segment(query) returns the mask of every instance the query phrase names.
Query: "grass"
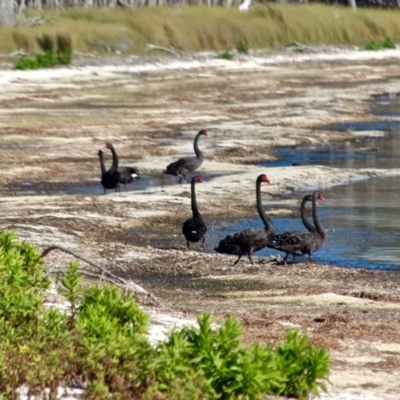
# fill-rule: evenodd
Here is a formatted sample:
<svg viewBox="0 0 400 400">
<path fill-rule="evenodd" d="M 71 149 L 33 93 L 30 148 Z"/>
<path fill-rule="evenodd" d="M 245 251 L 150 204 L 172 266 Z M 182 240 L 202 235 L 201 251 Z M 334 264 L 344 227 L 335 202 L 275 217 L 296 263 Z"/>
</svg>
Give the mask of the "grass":
<svg viewBox="0 0 400 400">
<path fill-rule="evenodd" d="M 75 51 L 113 53 L 117 51 L 127 54 L 142 54 L 148 52 L 146 45 L 150 43 L 160 46 L 172 46 L 179 51 L 225 50 L 239 48 L 244 42 L 249 49 L 262 48 L 276 48 L 294 41 L 310 45 L 353 45 L 362 46 L 373 40 L 381 42 L 390 37 L 394 42 L 400 42 L 400 11 L 360 9 L 355 12 L 349 8 L 319 5 L 261 6 L 251 8 L 248 13 L 240 13 L 237 8 L 212 8 L 200 7 L 123 9 L 67 9 L 63 11 L 45 11 L 44 16 L 53 22 L 36 27 L 0 28 L 0 53 L 6 53 L 21 48 L 31 52 L 39 50 L 35 38 L 44 33 L 51 34 L 70 32 Z M 26 19 L 34 17 L 31 10 Z"/>
</svg>

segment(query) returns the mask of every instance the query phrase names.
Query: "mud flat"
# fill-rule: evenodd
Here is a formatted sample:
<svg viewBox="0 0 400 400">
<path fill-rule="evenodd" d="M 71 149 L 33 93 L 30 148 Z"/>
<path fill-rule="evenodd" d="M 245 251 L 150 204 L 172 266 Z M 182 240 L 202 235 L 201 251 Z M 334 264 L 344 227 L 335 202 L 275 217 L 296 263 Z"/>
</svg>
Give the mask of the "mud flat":
<svg viewBox="0 0 400 400">
<path fill-rule="evenodd" d="M 384 135 L 380 132 L 339 132 L 320 128 L 325 125 L 347 121 L 376 121 L 382 117 L 368 113 L 370 96 L 385 92 L 400 93 L 399 51 L 365 52 L 343 49 L 318 49 L 306 54 L 287 52 L 269 54 L 261 52 L 239 57 L 234 61 L 223 61 L 212 54 L 186 55 L 179 58 L 78 58 L 70 68 L 38 71 L 12 71 L 7 62 L 0 66 L 0 145 L 2 161 L 1 226 L 17 230 L 18 234 L 43 249 L 52 244 L 64 246 L 143 286 L 166 305 L 167 310 L 153 304 L 153 312 L 188 319 L 207 309 L 218 319 L 233 314 L 244 323 L 246 342 L 258 340 L 274 343 L 282 339 L 286 329 L 294 326 L 309 334 L 312 342 L 330 348 L 333 360 L 330 392 L 324 399 L 349 400 L 397 399 L 400 392 L 400 275 L 317 264 L 296 264 L 285 267 L 281 265 L 279 256 L 268 259 L 257 258 L 253 267 L 244 259 L 234 269 L 232 257 L 203 252 L 198 246 L 187 252 L 181 232 L 181 224 L 190 214 L 189 185 L 163 184 L 161 171 L 171 161 L 192 153 L 193 137 L 202 127 L 210 131 L 210 139 L 202 138 L 199 144 L 206 157 L 200 173 L 213 177 L 198 189 L 199 206 L 210 230 L 222 219 L 234 219 L 255 215 L 254 182 L 259 173 L 266 173 L 273 183 L 265 189 L 264 202 L 270 215 L 295 215 L 299 200 L 296 191 L 309 187 L 321 188 L 348 180 L 388 174 L 400 174 L 400 170 L 357 170 L 310 166 L 265 168 L 258 165 L 261 161 L 274 160 L 274 147 L 335 141 L 351 141 L 361 137 Z M 100 170 L 96 152 L 106 140 L 110 140 L 118 151 L 121 165 L 134 165 L 146 176 L 155 178 L 156 183 L 140 189 L 103 194 L 99 182 Z M 69 257 L 53 252 L 44 260 L 49 267 L 66 265 Z M 292 193 L 291 201 L 279 199 L 283 193 Z"/>
</svg>

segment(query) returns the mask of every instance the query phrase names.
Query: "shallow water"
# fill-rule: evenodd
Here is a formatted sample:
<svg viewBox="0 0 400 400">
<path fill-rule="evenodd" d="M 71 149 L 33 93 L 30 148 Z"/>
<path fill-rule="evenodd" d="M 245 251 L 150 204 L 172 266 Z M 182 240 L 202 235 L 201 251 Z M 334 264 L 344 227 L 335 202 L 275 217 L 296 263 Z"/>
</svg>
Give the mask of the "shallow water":
<svg viewBox="0 0 400 400">
<path fill-rule="evenodd" d="M 326 202 L 319 202 L 318 214 L 323 227 L 327 230 L 328 237 L 326 245 L 313 255 L 314 262 L 327 263 L 338 265 L 387 270 L 400 270 L 400 209 L 396 206 L 398 197 L 396 185 L 400 178 L 388 177 L 386 178 L 375 178 L 354 182 L 348 185 L 342 185 L 322 189 Z M 231 225 L 215 227 L 211 234 L 214 245 L 225 236 L 249 228 L 262 228 L 262 221 L 256 217 L 250 220 L 243 220 Z M 273 222 L 278 233 L 295 230 L 305 230 L 300 218 L 272 218 Z M 266 257 L 279 254 L 284 257 L 285 253 L 270 249 L 265 249 L 255 254 Z M 289 197 L 301 199 L 306 192 L 289 195 Z M 307 261 L 307 256 L 297 258 L 298 261 Z M 268 213 L 268 200 L 264 199 L 265 208 Z M 213 247 L 210 242 L 207 249 L 211 251 Z M 232 255 L 232 264 L 235 259 Z"/>
<path fill-rule="evenodd" d="M 61 186 L 55 188 L 53 183 L 49 182 L 44 182 L 40 184 L 35 184 L 28 182 L 23 183 L 18 185 L 15 190 L 25 195 L 54 195 L 61 194 L 74 195 L 78 194 L 91 196 L 104 195 L 104 191 L 99 178 L 97 183 L 84 184 L 77 182 L 63 182 Z M 153 188 L 161 187 L 178 184 L 179 178 L 175 176 L 169 175 L 152 176 L 150 175 L 141 175 L 139 179 L 135 179 L 135 181 L 126 185 L 121 185 L 120 190 L 122 192 L 138 191 Z M 202 173 L 202 177 L 207 181 L 221 175 L 220 174 L 216 174 Z M 114 193 L 114 190 L 107 190 L 107 194 Z M 192 176 L 187 176 L 187 182 L 189 182 Z"/>
<path fill-rule="evenodd" d="M 351 182 L 334 187 L 320 188 L 327 201 L 320 203 L 319 212 L 321 221 L 328 233 L 328 243 L 314 255 L 314 261 L 319 262 L 386 270 L 400 270 L 400 216 L 399 197 L 400 177 L 383 177 Z M 373 123 L 347 123 L 332 125 L 328 128 L 340 130 L 350 129 L 357 130 L 387 130 L 387 136 L 379 139 L 368 139 L 336 144 L 304 146 L 277 149 L 278 161 L 261 163 L 265 166 L 320 165 L 341 168 L 398 168 L 400 151 L 400 119 Z M 373 99 L 370 111 L 380 115 L 400 116 L 400 98 L 388 94 Z M 251 227 L 263 227 L 258 217 L 248 221 L 241 221 L 230 226 L 216 228 L 213 234 L 218 239 L 243 229 Z M 305 229 L 298 218 L 272 218 L 277 232 Z M 270 256 L 279 252 L 269 249 L 256 253 L 260 256 Z M 293 193 L 288 197 L 301 199 L 305 193 Z M 268 211 L 268 202 L 264 200 L 266 209 Z"/>
</svg>

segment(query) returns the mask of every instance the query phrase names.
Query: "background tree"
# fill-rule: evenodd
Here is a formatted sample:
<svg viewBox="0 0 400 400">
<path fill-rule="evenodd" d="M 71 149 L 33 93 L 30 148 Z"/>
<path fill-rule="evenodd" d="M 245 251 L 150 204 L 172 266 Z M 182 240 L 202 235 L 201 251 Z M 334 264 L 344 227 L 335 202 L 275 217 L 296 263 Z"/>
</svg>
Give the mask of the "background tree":
<svg viewBox="0 0 400 400">
<path fill-rule="evenodd" d="M 0 0 L 0 26 L 14 26 L 15 24 L 14 11 L 14 5 L 13 0 Z"/>
</svg>

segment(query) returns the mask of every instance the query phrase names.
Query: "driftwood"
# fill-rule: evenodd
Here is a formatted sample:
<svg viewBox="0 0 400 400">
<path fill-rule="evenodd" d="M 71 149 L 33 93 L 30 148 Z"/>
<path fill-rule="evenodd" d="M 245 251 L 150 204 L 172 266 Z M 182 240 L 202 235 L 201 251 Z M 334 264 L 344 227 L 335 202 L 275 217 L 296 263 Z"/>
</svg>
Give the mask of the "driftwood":
<svg viewBox="0 0 400 400">
<path fill-rule="evenodd" d="M 152 44 L 147 44 L 147 48 L 150 50 L 155 50 L 167 52 L 173 54 L 177 56 L 179 56 L 181 55 L 177 52 L 175 50 L 172 46 L 166 47 L 159 46 Z"/>
<path fill-rule="evenodd" d="M 286 48 L 294 47 L 300 50 L 305 51 L 305 50 L 310 51 L 314 51 L 316 50 L 311 47 L 307 46 L 295 41 L 296 42 L 292 42 L 284 46 Z"/>
<path fill-rule="evenodd" d="M 107 276 L 113 279 L 122 283 L 125 283 L 125 280 L 113 274 L 103 267 L 97 264 L 96 264 L 89 260 L 70 250 L 57 245 L 52 245 L 44 250 L 41 255 L 41 258 L 45 257 L 50 251 L 55 250 L 59 250 L 65 253 L 69 254 L 78 259 L 101 271 L 103 276 Z"/>
<path fill-rule="evenodd" d="M 143 304 L 156 304 L 170 311 L 174 311 L 141 286 L 132 281 L 123 279 L 112 273 L 105 268 L 81 256 L 75 252 L 57 245 L 52 245 L 44 250 L 41 254 L 41 258 L 43 258 L 54 250 L 58 250 L 68 254 L 84 262 L 100 271 L 100 275 L 95 273 L 83 270 L 80 271 L 87 276 L 106 280 L 111 283 L 112 283 L 121 288 L 126 292 L 129 293 L 135 297 L 137 301 Z M 57 274 L 66 271 L 66 269 L 49 269 L 49 273 Z"/>
</svg>

